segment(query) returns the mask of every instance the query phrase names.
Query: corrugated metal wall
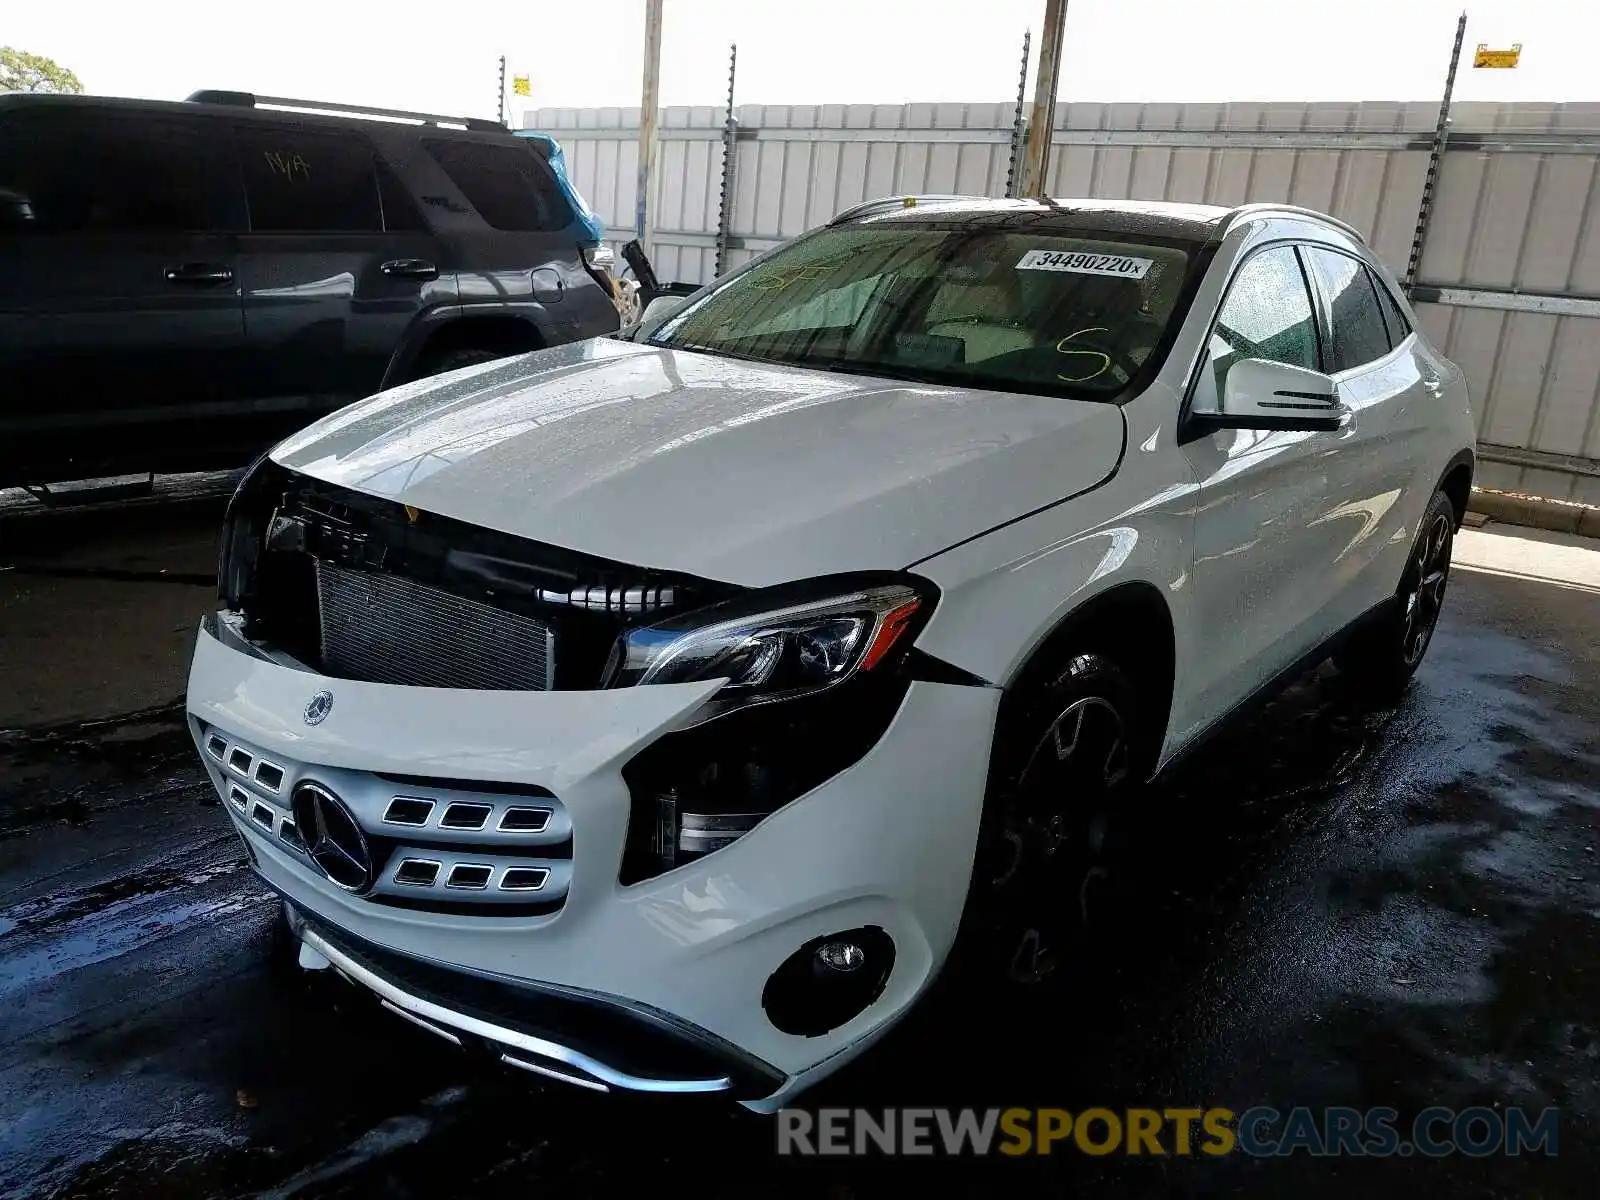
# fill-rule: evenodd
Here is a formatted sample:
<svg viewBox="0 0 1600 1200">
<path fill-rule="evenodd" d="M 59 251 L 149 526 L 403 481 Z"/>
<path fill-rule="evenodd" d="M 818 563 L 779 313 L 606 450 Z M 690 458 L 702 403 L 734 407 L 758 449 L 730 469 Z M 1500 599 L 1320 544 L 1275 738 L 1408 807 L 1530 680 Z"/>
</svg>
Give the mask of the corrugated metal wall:
<svg viewBox="0 0 1600 1200">
<path fill-rule="evenodd" d="M 1600 504 L 1600 105 L 1465 104 L 1457 104 L 1419 280 L 1418 309 L 1427 330 L 1469 374 L 1483 455 L 1478 481 L 1487 486 Z M 1068 104 L 1058 109 L 1050 192 L 1057 196 L 1178 200 L 1219 204 L 1283 200 L 1330 212 L 1361 229 L 1396 274 L 1403 272 L 1410 247 L 1437 109 L 1433 102 L 1339 104 Z M 1010 160 L 1013 107 L 1001 104 L 748 106 L 739 108 L 730 202 L 730 268 L 864 199 L 907 193 L 1004 194 Z M 661 278 L 703 283 L 713 275 L 723 170 L 723 111 L 701 106 L 663 112 L 655 216 L 655 264 Z M 525 123 L 560 136 L 579 187 L 620 243 L 631 236 L 635 205 L 638 109 L 538 109 Z"/>
</svg>

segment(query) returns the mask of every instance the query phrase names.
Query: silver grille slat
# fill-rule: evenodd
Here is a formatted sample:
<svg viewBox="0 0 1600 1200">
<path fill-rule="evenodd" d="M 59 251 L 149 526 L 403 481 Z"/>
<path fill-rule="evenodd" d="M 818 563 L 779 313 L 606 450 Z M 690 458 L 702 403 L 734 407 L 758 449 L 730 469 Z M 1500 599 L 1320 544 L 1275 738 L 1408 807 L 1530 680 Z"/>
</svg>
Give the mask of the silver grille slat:
<svg viewBox="0 0 1600 1200">
<path fill-rule="evenodd" d="M 322 667 L 331 676 L 399 685 L 511 690 L 549 690 L 553 682 L 554 650 L 552 629 L 535 619 L 470 600 L 406 579 L 320 561 L 316 562 Z"/>
</svg>

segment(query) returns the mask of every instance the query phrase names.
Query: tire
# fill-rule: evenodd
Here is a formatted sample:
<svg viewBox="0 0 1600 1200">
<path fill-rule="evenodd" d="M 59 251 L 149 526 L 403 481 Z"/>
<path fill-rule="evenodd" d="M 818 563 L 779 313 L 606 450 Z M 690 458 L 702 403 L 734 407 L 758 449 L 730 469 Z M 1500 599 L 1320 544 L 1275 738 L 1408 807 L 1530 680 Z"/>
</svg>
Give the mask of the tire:
<svg viewBox="0 0 1600 1200">
<path fill-rule="evenodd" d="M 1003 703 L 997 727 L 989 786 L 958 953 L 962 972 L 991 987 L 1040 984 L 1054 978 L 1071 955 L 1086 948 L 1105 921 L 1097 919 L 1097 899 L 1103 909 L 1117 864 L 1120 838 L 1142 770 L 1141 704 L 1132 678 L 1105 655 L 1082 652 Z"/>
<path fill-rule="evenodd" d="M 420 379 L 495 360 L 507 356 L 499 351 L 471 347 L 439 352 L 428 356 L 419 364 L 414 377 Z"/>
<path fill-rule="evenodd" d="M 1434 492 L 1409 554 L 1391 611 L 1342 650 L 1335 652 L 1334 660 L 1342 675 L 1363 694 L 1376 702 L 1389 703 L 1397 700 L 1421 664 L 1436 628 L 1447 587 L 1451 552 L 1459 517 L 1450 498 L 1442 491 Z"/>
</svg>

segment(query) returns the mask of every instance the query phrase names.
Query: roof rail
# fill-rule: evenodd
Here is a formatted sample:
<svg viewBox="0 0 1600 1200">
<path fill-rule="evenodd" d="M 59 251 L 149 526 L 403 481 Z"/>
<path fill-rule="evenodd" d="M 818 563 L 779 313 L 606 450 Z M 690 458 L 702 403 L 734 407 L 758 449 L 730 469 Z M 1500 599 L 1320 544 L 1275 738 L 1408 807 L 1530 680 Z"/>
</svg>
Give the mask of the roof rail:
<svg viewBox="0 0 1600 1200">
<path fill-rule="evenodd" d="M 1217 234 L 1219 238 L 1224 235 L 1240 220 L 1275 213 L 1311 218 L 1333 226 L 1346 233 L 1362 245 L 1367 245 L 1367 240 L 1360 230 L 1344 221 L 1319 211 L 1286 203 L 1268 202 L 1257 202 L 1237 206 L 1225 219 Z"/>
<path fill-rule="evenodd" d="M 973 195 L 936 194 L 919 194 L 880 198 L 864 202 L 851 207 L 834 216 L 827 224 L 831 227 L 865 216 L 877 213 L 912 208 L 923 202 L 974 201 L 990 198 Z"/>
<path fill-rule="evenodd" d="M 427 124 L 445 127 L 457 127 L 471 130 L 505 132 L 507 127 L 496 121 L 479 118 L 447 116 L 331 102 L 256 95 L 246 92 L 211 89 L 202 89 L 186 97 L 187 102 L 237 107 L 287 110 L 320 114 L 356 116 L 414 124 Z"/>
</svg>

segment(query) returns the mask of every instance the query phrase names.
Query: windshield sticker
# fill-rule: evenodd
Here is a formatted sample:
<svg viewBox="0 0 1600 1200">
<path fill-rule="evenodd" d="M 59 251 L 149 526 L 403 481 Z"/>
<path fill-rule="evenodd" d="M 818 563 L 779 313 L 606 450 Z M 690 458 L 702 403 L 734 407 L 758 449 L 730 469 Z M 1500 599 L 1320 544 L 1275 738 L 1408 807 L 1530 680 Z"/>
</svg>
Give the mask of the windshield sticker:
<svg viewBox="0 0 1600 1200">
<path fill-rule="evenodd" d="M 1033 249 L 1027 252 L 1016 264 L 1015 270 L 1044 270 L 1118 277 L 1139 280 L 1144 278 L 1152 266 L 1154 260 L 1143 258 L 1118 255 Z"/>
</svg>

